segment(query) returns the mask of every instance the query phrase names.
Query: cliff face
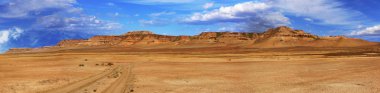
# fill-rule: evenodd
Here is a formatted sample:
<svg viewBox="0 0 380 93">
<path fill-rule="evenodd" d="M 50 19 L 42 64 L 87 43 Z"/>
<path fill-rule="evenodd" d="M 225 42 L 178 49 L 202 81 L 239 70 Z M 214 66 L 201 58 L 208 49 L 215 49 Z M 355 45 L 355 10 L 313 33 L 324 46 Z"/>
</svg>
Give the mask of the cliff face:
<svg viewBox="0 0 380 93">
<path fill-rule="evenodd" d="M 260 35 L 255 45 L 252 46 L 257 47 L 269 48 L 282 47 L 294 47 L 305 46 L 318 47 L 310 44 L 309 43 L 319 40 L 318 39 L 319 37 L 305 32 L 301 30 L 294 30 L 288 27 L 277 27 L 279 28 L 270 29 L 262 34 L 263 35 Z"/>
<path fill-rule="evenodd" d="M 123 35 L 117 36 L 95 36 L 87 40 L 64 40 L 57 45 L 60 47 L 93 47 L 97 46 L 108 47 L 145 46 L 163 45 L 172 46 L 177 46 L 200 45 L 198 46 L 207 45 L 228 45 L 232 46 L 234 45 L 239 46 L 243 45 L 248 47 L 263 48 L 291 47 L 297 47 L 301 46 L 306 47 L 346 47 L 367 46 L 377 44 L 377 43 L 368 42 L 360 39 L 348 38 L 343 36 L 325 37 L 321 37 L 307 33 L 301 30 L 294 30 L 288 27 L 282 26 L 283 27 L 274 28 L 262 33 L 238 32 L 204 32 L 198 35 L 194 36 L 175 36 L 159 35 L 149 31 L 137 31 L 129 32 Z"/>
<path fill-rule="evenodd" d="M 123 35 L 125 36 L 138 35 L 152 35 L 155 33 L 148 31 L 132 31 L 134 32 L 129 32 Z"/>
<path fill-rule="evenodd" d="M 80 44 L 86 42 L 86 40 L 64 40 L 60 42 L 56 45 L 59 47 L 75 47 L 79 45 L 82 45 Z"/>
<path fill-rule="evenodd" d="M 307 33 L 302 30 L 294 30 L 288 27 L 282 26 L 283 27 L 273 28 L 275 29 L 270 29 L 262 34 L 258 39 L 252 46 L 252 47 L 261 48 L 268 48 L 289 47 L 352 47 L 367 46 L 376 45 L 379 43 L 370 42 L 363 40 L 354 38 L 350 38 L 342 36 L 337 36 L 321 37 Z"/>
<path fill-rule="evenodd" d="M 159 35 L 149 31 L 134 31 L 118 36 L 95 36 L 86 40 L 64 40 L 58 43 L 54 48 L 65 48 L 88 47 L 152 47 L 191 47 L 198 46 L 202 47 L 215 46 L 238 46 L 242 47 L 265 48 L 294 47 L 350 47 L 367 46 L 379 44 L 377 43 L 369 42 L 364 40 L 352 38 L 348 38 L 343 36 L 325 37 L 321 37 L 307 33 L 301 30 L 294 30 L 288 27 L 282 26 L 283 27 L 274 28 L 262 33 L 242 32 L 204 32 L 198 35 L 192 36 L 177 36 Z M 12 49 L 8 52 L 17 51 L 15 52 L 26 51 L 33 51 L 30 49 Z"/>
</svg>

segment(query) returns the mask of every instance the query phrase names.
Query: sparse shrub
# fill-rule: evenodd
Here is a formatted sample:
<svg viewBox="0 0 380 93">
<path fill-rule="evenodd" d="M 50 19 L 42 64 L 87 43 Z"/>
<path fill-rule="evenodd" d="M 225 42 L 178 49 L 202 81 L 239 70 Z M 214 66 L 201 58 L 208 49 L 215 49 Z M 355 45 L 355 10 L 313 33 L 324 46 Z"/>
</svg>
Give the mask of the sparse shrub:
<svg viewBox="0 0 380 93">
<path fill-rule="evenodd" d="M 105 63 L 97 64 L 98 67 L 98 65 L 103 66 L 113 66 L 114 64 L 115 63 L 107 62 L 103 62 Z"/>
<path fill-rule="evenodd" d="M 84 61 L 88 61 L 88 59 L 84 59 Z"/>
<path fill-rule="evenodd" d="M 107 66 L 111 66 L 115 64 L 112 63 L 111 62 L 107 63 Z"/>
<path fill-rule="evenodd" d="M 84 67 L 86 65 L 82 64 L 79 64 L 79 67 Z"/>
</svg>

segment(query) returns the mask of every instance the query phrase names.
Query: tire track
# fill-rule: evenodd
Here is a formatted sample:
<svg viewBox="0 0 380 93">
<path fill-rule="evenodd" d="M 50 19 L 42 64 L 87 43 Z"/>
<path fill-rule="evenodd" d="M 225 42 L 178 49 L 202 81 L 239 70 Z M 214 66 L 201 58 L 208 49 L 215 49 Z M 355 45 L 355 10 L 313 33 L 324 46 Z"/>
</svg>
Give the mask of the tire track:
<svg viewBox="0 0 380 93">
<path fill-rule="evenodd" d="M 122 70 L 122 66 L 118 66 L 112 69 L 106 70 L 106 71 L 101 73 L 84 79 L 76 82 L 74 82 L 64 86 L 50 90 L 41 92 L 37 92 L 40 93 L 70 93 L 81 90 L 82 89 L 95 83 L 95 82 L 105 78 L 107 78 L 107 76 L 112 75 L 110 74 L 116 73 L 121 70 Z"/>
<path fill-rule="evenodd" d="M 128 68 L 123 70 L 121 77 L 113 83 L 108 88 L 101 93 L 130 93 L 134 91 L 133 88 L 133 84 L 134 76 L 132 72 L 134 65 L 135 64 L 130 64 L 132 65 L 128 65 Z"/>
</svg>

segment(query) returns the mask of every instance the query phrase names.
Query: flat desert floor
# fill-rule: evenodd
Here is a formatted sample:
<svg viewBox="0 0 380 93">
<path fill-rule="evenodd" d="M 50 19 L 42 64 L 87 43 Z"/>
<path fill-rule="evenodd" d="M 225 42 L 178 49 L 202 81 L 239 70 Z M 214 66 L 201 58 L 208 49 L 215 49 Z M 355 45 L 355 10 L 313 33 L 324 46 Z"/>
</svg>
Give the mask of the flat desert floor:
<svg viewBox="0 0 380 93">
<path fill-rule="evenodd" d="M 290 48 L 278 49 L 256 49 L 234 48 L 172 49 L 100 49 L 74 49 L 62 51 L 41 53 L 13 54 L 8 54 L 0 55 L 0 93 L 63 93 L 67 92 L 72 93 L 380 93 L 380 53 L 379 49 L 325 49 L 321 50 L 315 49 Z"/>
</svg>

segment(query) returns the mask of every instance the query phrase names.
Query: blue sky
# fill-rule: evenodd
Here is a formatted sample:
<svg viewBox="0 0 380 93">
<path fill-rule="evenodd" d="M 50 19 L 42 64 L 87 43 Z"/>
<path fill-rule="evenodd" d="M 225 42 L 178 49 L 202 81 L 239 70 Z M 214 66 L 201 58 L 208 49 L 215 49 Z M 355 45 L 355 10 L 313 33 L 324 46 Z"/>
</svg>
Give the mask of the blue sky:
<svg viewBox="0 0 380 93">
<path fill-rule="evenodd" d="M 84 39 L 96 35 L 116 35 L 135 30 L 149 30 L 159 34 L 176 35 L 195 35 L 207 31 L 232 31 L 255 32 L 261 32 L 277 26 L 289 26 L 296 29 L 301 29 L 310 33 L 324 36 L 333 35 L 344 35 L 374 41 L 380 41 L 380 11 L 380 1 L 378 0 L 0 0 L 0 52 L 5 51 L 10 48 L 35 47 L 48 46 L 54 45 L 61 40 L 66 39 Z"/>
</svg>

